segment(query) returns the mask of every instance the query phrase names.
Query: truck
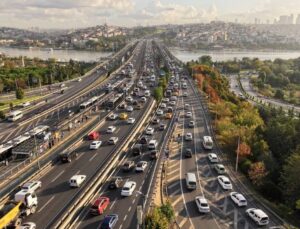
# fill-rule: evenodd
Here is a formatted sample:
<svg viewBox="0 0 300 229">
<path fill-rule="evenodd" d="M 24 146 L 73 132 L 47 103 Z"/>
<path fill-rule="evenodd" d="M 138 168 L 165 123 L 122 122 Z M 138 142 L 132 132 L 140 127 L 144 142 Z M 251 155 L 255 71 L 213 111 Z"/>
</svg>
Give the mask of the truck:
<svg viewBox="0 0 300 229">
<path fill-rule="evenodd" d="M 25 190 L 22 190 L 15 194 L 15 197 L 13 201 L 8 201 L 0 210 L 0 228 L 16 228 L 20 226 L 22 222 L 23 218 L 27 216 L 36 212 L 38 202 L 36 194 L 34 193 L 29 192 Z"/>
</svg>

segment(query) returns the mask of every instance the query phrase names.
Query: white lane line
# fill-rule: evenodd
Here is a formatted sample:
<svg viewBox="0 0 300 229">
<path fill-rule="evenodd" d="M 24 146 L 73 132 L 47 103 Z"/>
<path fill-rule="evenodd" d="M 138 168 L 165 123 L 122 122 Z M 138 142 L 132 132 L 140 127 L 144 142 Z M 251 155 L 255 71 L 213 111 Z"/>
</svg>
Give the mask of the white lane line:
<svg viewBox="0 0 300 229">
<path fill-rule="evenodd" d="M 39 210 L 38 211 L 39 214 L 55 197 L 56 196 L 52 196 Z"/>
<path fill-rule="evenodd" d="M 117 133 L 119 132 L 121 128 L 119 128 L 114 132 Z"/>
<path fill-rule="evenodd" d="M 179 184 L 179 180 L 176 180 L 175 182 L 170 185 L 168 185 L 168 189 L 172 189 L 174 187 Z"/>
<path fill-rule="evenodd" d="M 171 204 L 174 208 L 175 205 L 183 199 L 182 195 L 180 196 L 174 201 L 173 200 Z"/>
<path fill-rule="evenodd" d="M 181 193 L 181 191 L 182 190 L 178 189 L 173 192 L 168 191 L 168 195 L 171 196 L 175 196 Z"/>
<path fill-rule="evenodd" d="M 97 155 L 97 153 L 96 153 L 89 159 L 90 163 Z"/>
<path fill-rule="evenodd" d="M 84 155 L 82 154 L 84 153 L 80 153 L 78 157 L 77 155 L 77 158 L 74 160 L 77 160 Z"/>
<path fill-rule="evenodd" d="M 178 168 L 174 169 L 170 172 L 168 172 L 168 176 L 170 176 L 175 173 L 178 173 L 178 169 L 180 168 L 176 167 Z"/>
<path fill-rule="evenodd" d="M 125 221 L 127 218 L 127 213 L 124 217 L 123 221 Z"/>
<path fill-rule="evenodd" d="M 121 229 L 123 225 L 121 224 L 119 228 L 120 229 Z"/>
<path fill-rule="evenodd" d="M 80 173 L 80 170 L 79 170 L 74 174 L 77 175 Z"/>
<path fill-rule="evenodd" d="M 182 228 L 185 223 L 186 223 L 188 219 L 187 218 L 183 218 L 180 222 L 179 224 L 179 228 Z"/>
<path fill-rule="evenodd" d="M 116 200 L 114 200 L 110 206 L 109 210 L 110 209 L 112 209 L 112 208 L 116 202 Z"/>
<path fill-rule="evenodd" d="M 134 204 L 136 199 L 133 199 L 132 204 Z"/>
<path fill-rule="evenodd" d="M 55 177 L 51 180 L 51 183 L 58 179 L 64 172 L 64 170 L 62 171 Z"/>
<path fill-rule="evenodd" d="M 128 210 L 129 213 L 131 210 L 131 205 Z"/>
</svg>

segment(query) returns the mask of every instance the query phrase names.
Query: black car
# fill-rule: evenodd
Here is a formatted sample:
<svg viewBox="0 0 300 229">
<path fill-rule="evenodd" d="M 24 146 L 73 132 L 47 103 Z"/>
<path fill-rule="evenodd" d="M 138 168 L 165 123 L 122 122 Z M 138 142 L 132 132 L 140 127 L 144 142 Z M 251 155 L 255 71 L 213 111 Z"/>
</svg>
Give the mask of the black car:
<svg viewBox="0 0 300 229">
<path fill-rule="evenodd" d="M 150 158 L 153 159 L 157 159 L 158 157 L 158 151 L 156 150 L 152 150 L 150 153 Z"/>
<path fill-rule="evenodd" d="M 134 161 L 126 161 L 123 166 L 123 171 L 127 172 L 134 168 L 135 164 Z"/>
<path fill-rule="evenodd" d="M 187 148 L 185 152 L 185 157 L 187 158 L 191 158 L 192 156 L 192 150 L 189 148 Z"/>
<path fill-rule="evenodd" d="M 166 126 L 166 124 L 161 123 L 159 127 L 160 132 L 161 131 L 165 130 Z"/>
<path fill-rule="evenodd" d="M 155 118 L 152 120 L 152 124 L 157 124 L 161 121 L 157 118 Z"/>
<path fill-rule="evenodd" d="M 116 189 L 120 187 L 121 187 L 122 183 L 122 181 L 123 181 L 121 177 L 116 177 L 112 179 L 109 184 L 109 188 L 112 189 Z"/>
<path fill-rule="evenodd" d="M 140 139 L 140 144 L 147 145 L 149 143 L 150 139 L 150 138 L 146 136 L 142 136 Z"/>
</svg>

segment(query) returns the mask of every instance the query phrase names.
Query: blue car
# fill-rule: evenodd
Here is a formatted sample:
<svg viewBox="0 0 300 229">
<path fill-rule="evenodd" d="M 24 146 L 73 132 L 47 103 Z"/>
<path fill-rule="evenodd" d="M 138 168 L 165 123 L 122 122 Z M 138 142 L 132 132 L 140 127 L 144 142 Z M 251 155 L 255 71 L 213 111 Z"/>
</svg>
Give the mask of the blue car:
<svg viewBox="0 0 300 229">
<path fill-rule="evenodd" d="M 116 214 L 109 214 L 111 215 L 106 215 L 101 225 L 101 229 L 110 229 L 114 228 L 114 227 L 116 224 L 118 220 L 118 215 Z"/>
</svg>

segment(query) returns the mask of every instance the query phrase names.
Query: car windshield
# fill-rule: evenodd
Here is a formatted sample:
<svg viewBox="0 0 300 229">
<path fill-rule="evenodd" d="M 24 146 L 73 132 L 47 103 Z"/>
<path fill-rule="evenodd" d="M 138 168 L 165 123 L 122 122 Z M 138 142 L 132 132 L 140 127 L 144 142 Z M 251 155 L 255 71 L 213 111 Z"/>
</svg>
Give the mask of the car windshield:
<svg viewBox="0 0 300 229">
<path fill-rule="evenodd" d="M 125 187 L 124 186 L 123 191 L 129 191 L 130 190 L 129 187 Z"/>
<path fill-rule="evenodd" d="M 204 207 L 208 207 L 208 204 L 206 203 L 201 203 L 201 206 Z"/>
</svg>

